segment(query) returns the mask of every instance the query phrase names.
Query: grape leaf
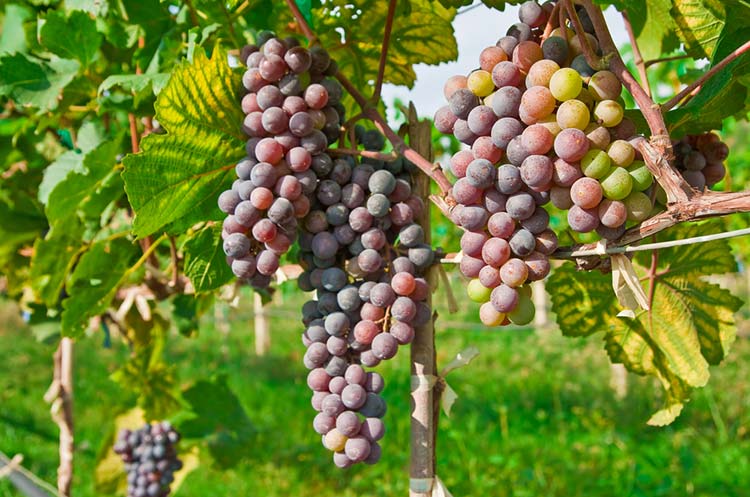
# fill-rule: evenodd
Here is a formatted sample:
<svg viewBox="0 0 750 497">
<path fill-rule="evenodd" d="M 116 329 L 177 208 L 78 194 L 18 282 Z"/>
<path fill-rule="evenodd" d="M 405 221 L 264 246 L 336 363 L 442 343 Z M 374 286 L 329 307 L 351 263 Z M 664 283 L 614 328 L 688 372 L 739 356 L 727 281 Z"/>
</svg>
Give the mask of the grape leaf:
<svg viewBox="0 0 750 497">
<path fill-rule="evenodd" d="M 548 285 L 552 298 L 552 306 L 563 334 L 570 336 L 589 335 L 600 331 L 604 333 L 605 347 L 612 361 L 622 363 L 633 373 L 658 377 L 666 391 L 664 407 L 649 420 L 649 424 L 659 425 L 668 424 L 681 412 L 683 404 L 689 400 L 691 389 L 705 385 L 710 377 L 709 365 L 717 365 L 727 356 L 736 332 L 734 317 L 742 302 L 720 286 L 705 280 L 706 276 L 736 271 L 736 263 L 726 241 L 714 241 L 675 249 L 663 249 L 658 252 L 657 272 L 650 312 L 642 311 L 634 319 L 618 317 L 619 308 L 610 288 L 610 276 L 593 272 L 580 274 L 569 263 L 555 270 Z M 710 223 L 669 230 L 657 238 L 673 237 L 686 238 L 709 232 L 714 228 Z M 642 253 L 635 257 L 634 266 L 640 275 L 645 277 L 651 253 Z"/>
<path fill-rule="evenodd" d="M 40 183 L 38 191 L 38 198 L 41 203 L 46 205 L 50 194 L 57 185 L 66 178 L 70 172 L 82 166 L 84 155 L 78 152 L 70 150 L 65 152 L 60 156 L 44 170 L 42 182 Z"/>
<path fill-rule="evenodd" d="M 85 250 L 86 246 L 82 245 L 83 225 L 75 219 L 66 222 L 65 226 L 53 229 L 43 238 L 38 238 L 34 245 L 34 252 L 31 262 L 31 286 L 36 298 L 50 308 L 56 307 L 60 299 L 65 279 L 72 269 L 80 253 Z"/>
<path fill-rule="evenodd" d="M 66 59 L 75 59 L 81 62 L 83 67 L 88 67 L 97 53 L 102 41 L 102 35 L 97 32 L 96 23 L 88 14 L 80 10 L 72 11 L 67 18 L 64 12 L 54 10 L 50 10 L 42 27 L 39 34 L 41 43 L 54 54 Z"/>
<path fill-rule="evenodd" d="M 179 411 L 181 406 L 178 385 L 175 375 L 175 365 L 164 361 L 164 350 L 167 341 L 170 323 L 159 313 L 153 309 L 150 320 L 145 320 L 133 305 L 124 318 L 125 332 L 136 351 L 123 366 L 110 377 L 125 390 L 137 395 L 137 403 L 145 411 L 147 419 L 163 419 Z"/>
<path fill-rule="evenodd" d="M 27 6 L 12 4 L 5 5 L 5 14 L 0 32 L 0 53 L 26 52 L 28 45 L 26 39 L 26 33 L 24 27 L 24 23 L 35 16 Z"/>
<path fill-rule="evenodd" d="M 233 279 L 233 274 L 226 262 L 226 257 L 222 249 L 221 226 L 217 224 L 206 227 L 195 233 L 190 234 L 181 248 L 185 255 L 184 273 L 191 281 L 197 293 L 205 292 L 217 289 Z"/>
<path fill-rule="evenodd" d="M 246 455 L 249 442 L 255 430 L 252 423 L 240 401 L 229 386 L 225 375 L 221 375 L 209 381 L 203 380 L 197 382 L 183 393 L 183 397 L 190 407 L 190 411 L 174 422 L 185 438 L 202 438 L 206 440 L 209 449 L 214 458 L 221 466 L 232 467 Z"/>
<path fill-rule="evenodd" d="M 673 0 L 671 13 L 678 26 L 678 33 L 688 54 L 695 58 L 711 57 L 725 23 L 726 13 L 723 2 L 716 0 Z"/>
<path fill-rule="evenodd" d="M 326 4 L 314 11 L 319 26 L 318 33 L 323 43 L 334 55 L 341 71 L 352 79 L 356 86 L 364 87 L 374 81 L 377 75 L 384 26 L 387 15 L 387 3 L 371 0 L 358 2 L 354 5 L 337 2 Z M 426 0 L 411 0 L 409 15 L 397 16 L 394 20 L 384 80 L 390 83 L 412 87 L 416 78 L 413 65 L 418 63 L 435 64 L 456 59 L 458 55 L 457 46 L 453 33 L 452 23 L 456 10 Z"/>
<path fill-rule="evenodd" d="M 241 75 L 229 67 L 226 52 L 217 48 L 209 60 L 201 50 L 197 50 L 192 64 L 182 63 L 175 70 L 156 102 L 156 118 L 166 130 L 167 134 L 150 134 L 142 142 L 142 153 L 129 155 L 123 160 L 125 189 L 135 214 L 132 231 L 139 237 L 146 236 L 177 220 L 189 225 L 203 221 L 219 214 L 215 199 L 231 182 L 234 166 L 244 155 L 245 137 L 240 127 L 244 117 L 240 108 Z"/>
<path fill-rule="evenodd" d="M 151 93 L 157 96 L 166 85 L 170 75 L 167 73 L 154 73 L 152 74 L 132 74 L 112 75 L 107 77 L 100 85 L 98 89 L 98 94 L 101 94 L 115 87 L 119 87 L 126 92 L 132 92 L 137 95 L 144 92 Z M 137 99 L 134 105 L 138 105 Z"/>
<path fill-rule="evenodd" d="M 81 334 L 87 325 L 90 318 L 104 312 L 110 304 L 118 287 L 127 276 L 130 268 L 137 254 L 136 247 L 130 242 L 122 238 L 104 240 L 94 243 L 88 251 L 80 258 L 66 286 L 66 291 L 70 296 L 63 301 L 62 328 L 63 335 L 75 337 Z"/>
<path fill-rule="evenodd" d="M 80 66 L 77 61 L 53 57 L 48 63 L 23 54 L 18 53 L 0 55 L 0 96 L 7 96 L 15 100 L 18 105 L 35 107 L 45 111 L 55 109 L 58 103 L 58 98 L 63 88 L 73 80 Z"/>
<path fill-rule="evenodd" d="M 83 217 L 88 213 L 97 216 L 102 212 L 107 205 L 118 200 L 122 193 L 121 181 L 116 163 L 116 157 L 122 148 L 121 139 L 116 139 L 104 143 L 86 155 L 82 162 L 79 170 L 73 170 L 68 173 L 63 180 L 57 183 L 49 195 L 46 211 L 48 220 L 51 226 L 64 226 L 71 217 L 77 214 Z"/>
</svg>

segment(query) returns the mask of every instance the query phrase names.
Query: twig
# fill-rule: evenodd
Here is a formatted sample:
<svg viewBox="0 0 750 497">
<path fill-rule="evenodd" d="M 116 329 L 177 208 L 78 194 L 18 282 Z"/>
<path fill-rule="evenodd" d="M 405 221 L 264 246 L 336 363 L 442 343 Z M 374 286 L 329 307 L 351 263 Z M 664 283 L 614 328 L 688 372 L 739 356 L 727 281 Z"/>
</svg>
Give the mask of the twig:
<svg viewBox="0 0 750 497">
<path fill-rule="evenodd" d="M 333 148 L 331 149 L 327 149 L 326 153 L 330 155 L 336 155 L 357 156 L 379 160 L 388 161 L 393 161 L 399 156 L 394 153 L 385 153 L 373 151 L 342 148 Z"/>
<path fill-rule="evenodd" d="M 602 60 L 595 52 L 589 41 L 582 23 L 580 20 L 571 0 L 563 0 L 567 13 L 573 24 L 576 34 L 580 41 L 583 52 L 588 64 L 593 68 L 599 69 L 603 68 L 602 64 Z"/>
<path fill-rule="evenodd" d="M 285 0 L 294 17 L 303 33 L 308 40 L 311 45 L 317 42 L 317 38 L 315 34 L 312 30 L 301 12 L 296 4 L 296 0 Z"/>
<path fill-rule="evenodd" d="M 435 165 L 407 145 L 402 138 L 397 135 L 388 125 L 384 117 L 380 114 L 376 108 L 371 106 L 365 98 L 339 70 L 335 76 L 343 86 L 361 107 L 363 115 L 372 121 L 381 133 L 383 133 L 393 146 L 394 150 L 411 161 L 437 183 L 443 195 L 448 195 L 452 187 L 451 183 L 439 167 Z"/>
<path fill-rule="evenodd" d="M 171 286 L 176 287 L 179 281 L 179 275 L 178 256 L 175 238 L 174 236 L 169 236 L 170 244 L 170 254 L 172 265 L 172 273 Z"/>
<path fill-rule="evenodd" d="M 668 203 L 685 202 L 689 200 L 695 193 L 695 192 L 679 173 L 670 165 L 668 158 L 663 152 L 658 151 L 643 137 L 637 137 L 632 142 L 635 147 L 640 151 L 649 170 L 654 176 L 656 180 L 665 191 L 667 195 Z"/>
<path fill-rule="evenodd" d="M 644 62 L 645 67 L 647 68 L 658 63 L 678 60 L 687 59 L 692 57 L 686 54 L 672 56 L 668 57 L 660 58 L 649 60 Z"/>
<path fill-rule="evenodd" d="M 542 36 L 542 40 L 546 40 L 550 35 L 553 30 L 557 27 L 559 27 L 559 19 L 557 23 L 553 22 L 557 19 L 557 17 L 560 7 L 560 2 L 555 2 L 553 9 L 550 14 L 549 19 L 546 26 L 545 25 L 545 30 Z M 557 24 L 557 26 L 554 25 Z"/>
<path fill-rule="evenodd" d="M 580 0 L 591 20 L 604 55 L 604 59 L 608 60 L 610 69 L 620 80 L 633 97 L 647 122 L 651 131 L 652 137 L 659 151 L 671 156 L 671 143 L 668 136 L 668 131 L 662 115 L 658 107 L 629 71 L 621 57 L 609 31 L 601 9 L 593 4 L 591 0 Z"/>
<path fill-rule="evenodd" d="M 675 106 L 694 91 L 700 89 L 705 82 L 737 58 L 750 50 L 750 41 L 748 41 L 728 55 L 721 61 L 709 69 L 708 71 L 695 81 L 687 86 L 675 96 L 665 103 L 661 105 L 662 112 L 666 112 Z"/>
<path fill-rule="evenodd" d="M 128 113 L 129 126 L 130 130 L 131 145 L 131 149 L 134 154 L 139 152 L 139 140 L 136 119 L 134 113 Z"/>
<path fill-rule="evenodd" d="M 634 58 L 634 63 L 639 73 L 641 85 L 644 89 L 647 95 L 651 98 L 651 91 L 646 70 L 646 67 L 638 44 L 627 12 L 623 10 L 622 13 L 622 17 L 630 40 Z"/>
<path fill-rule="evenodd" d="M 371 98 L 372 103 L 380 100 L 382 86 L 384 77 L 391 34 L 397 4 L 399 0 L 390 0 L 389 2 L 384 32 L 379 64 L 378 73 L 373 94 Z"/>
</svg>

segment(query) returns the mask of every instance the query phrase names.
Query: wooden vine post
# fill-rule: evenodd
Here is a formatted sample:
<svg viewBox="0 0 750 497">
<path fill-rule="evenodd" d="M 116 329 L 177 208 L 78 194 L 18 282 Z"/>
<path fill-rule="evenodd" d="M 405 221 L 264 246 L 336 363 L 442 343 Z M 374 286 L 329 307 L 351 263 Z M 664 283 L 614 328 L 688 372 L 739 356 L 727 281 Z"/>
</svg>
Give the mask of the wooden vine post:
<svg viewBox="0 0 750 497">
<path fill-rule="evenodd" d="M 57 484 L 58 494 L 62 497 L 70 496 L 73 473 L 74 447 L 73 412 L 73 340 L 68 337 L 63 337 L 54 356 L 54 372 L 53 381 L 45 396 L 45 400 L 51 404 L 51 416 L 60 429 L 59 442 L 59 462 Z"/>
<path fill-rule="evenodd" d="M 410 473 L 410 497 L 429 497 L 432 493 L 435 475 L 436 443 L 437 425 L 439 413 L 435 408 L 439 404 L 438 379 L 436 360 L 434 328 L 434 319 L 430 319 L 427 323 L 416 329 L 415 337 L 410 349 L 411 382 Z M 428 122 L 418 120 L 414 106 L 410 104 L 408 115 L 408 132 L 411 146 L 423 157 L 431 159 L 431 128 Z M 425 235 L 425 243 L 430 244 L 430 204 L 427 200 L 430 193 L 430 178 L 417 172 L 415 182 L 417 196 L 425 200 L 425 209 L 417 221 L 423 228 Z M 436 266 L 428 271 L 427 278 L 430 289 L 434 289 L 436 281 Z M 432 295 L 429 291 L 426 303 L 431 306 Z"/>
</svg>

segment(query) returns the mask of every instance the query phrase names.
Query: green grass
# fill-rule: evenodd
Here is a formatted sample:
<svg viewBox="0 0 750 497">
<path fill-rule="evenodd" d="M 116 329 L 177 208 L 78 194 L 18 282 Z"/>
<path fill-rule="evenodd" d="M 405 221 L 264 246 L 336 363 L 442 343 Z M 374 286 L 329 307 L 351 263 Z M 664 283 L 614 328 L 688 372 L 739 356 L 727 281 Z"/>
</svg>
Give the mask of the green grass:
<svg viewBox="0 0 750 497">
<path fill-rule="evenodd" d="M 462 349 L 475 344 L 482 353 L 470 366 L 452 373 L 447 380 L 459 395 L 450 417 L 441 416 L 438 446 L 438 473 L 454 496 L 572 497 L 625 496 L 746 496 L 750 487 L 750 382 L 750 342 L 739 339 L 725 365 L 715 368 L 708 388 L 697 392 L 681 417 L 670 427 L 659 429 L 644 425 L 650 414 L 660 406 L 661 386 L 630 374 L 628 396 L 620 401 L 610 387 L 610 370 L 600 339 L 577 340 L 561 338 L 558 331 L 493 331 L 444 329 L 438 333 L 439 363 L 445 364 Z M 255 357 L 250 314 L 245 310 L 231 311 L 231 332 L 219 333 L 210 318 L 197 338 L 172 337 L 168 350 L 169 360 L 176 365 L 183 384 L 224 372 L 257 430 L 241 458 L 232 469 L 218 468 L 206 457 L 175 494 L 179 497 L 231 496 L 304 497 L 404 496 L 408 493 L 409 385 L 408 356 L 403 350 L 396 359 L 380 368 L 386 379 L 387 425 L 383 460 L 374 467 L 359 466 L 344 472 L 335 469 L 310 425 L 313 415 L 301 360 L 300 326 L 294 318 L 296 306 L 288 302 L 274 309 L 287 314 L 273 318 L 271 354 L 263 358 Z M 42 397 L 50 381 L 53 346 L 37 343 L 23 325 L 7 316 L 0 323 L 0 448 L 7 454 L 23 453 L 26 467 L 53 483 L 57 464 L 57 431 Z M 76 345 L 75 408 L 77 446 L 74 491 L 77 497 L 94 496 L 93 473 L 97 456 L 114 414 L 130 406 L 132 400 L 107 378 L 127 356 L 127 350 L 117 342 L 111 349 L 103 348 L 100 334 L 80 340 Z M 0 497 L 17 495 L 8 482 L 0 479 Z"/>
</svg>

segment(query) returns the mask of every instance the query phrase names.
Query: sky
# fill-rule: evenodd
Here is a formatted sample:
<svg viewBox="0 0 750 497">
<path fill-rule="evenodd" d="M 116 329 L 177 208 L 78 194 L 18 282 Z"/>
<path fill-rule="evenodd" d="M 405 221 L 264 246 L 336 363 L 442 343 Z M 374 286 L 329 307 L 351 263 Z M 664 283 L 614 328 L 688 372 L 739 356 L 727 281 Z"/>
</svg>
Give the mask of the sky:
<svg viewBox="0 0 750 497">
<path fill-rule="evenodd" d="M 459 58 L 455 61 L 436 65 L 421 64 L 414 66 L 417 76 L 416 83 L 410 91 L 406 86 L 384 85 L 382 95 L 386 104 L 391 104 L 396 97 L 405 102 L 413 101 L 421 117 L 432 117 L 437 109 L 444 104 L 442 87 L 445 81 L 451 76 L 457 74 L 466 74 L 478 65 L 478 58 L 482 49 L 495 43 L 500 37 L 504 36 L 509 26 L 518 21 L 518 6 L 508 6 L 503 12 L 478 4 L 469 9 L 465 7 L 459 10 L 459 14 L 454 19 L 453 26 L 458 45 Z M 614 40 L 618 46 L 629 42 L 620 15 L 612 7 L 604 12 Z M 394 116 L 389 114 L 389 121 Z"/>
</svg>

